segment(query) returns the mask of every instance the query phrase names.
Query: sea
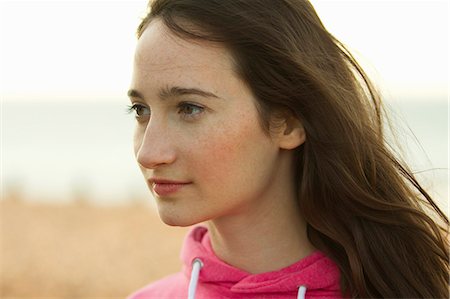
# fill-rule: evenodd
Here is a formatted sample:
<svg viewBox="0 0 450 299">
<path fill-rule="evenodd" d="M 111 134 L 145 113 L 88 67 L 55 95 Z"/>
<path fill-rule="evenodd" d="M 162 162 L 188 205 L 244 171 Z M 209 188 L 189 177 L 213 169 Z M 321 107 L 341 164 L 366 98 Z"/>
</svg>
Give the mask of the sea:
<svg viewBox="0 0 450 299">
<path fill-rule="evenodd" d="M 12 197 L 18 199 L 37 202 L 47 201 L 60 203 L 82 200 L 97 204 L 121 204 L 152 199 L 134 158 L 132 142 L 135 123 L 133 116 L 126 113 L 128 100 L 95 101 L 78 101 L 72 100 L 50 101 L 34 100 L 20 101 L 4 100 L 1 104 L 1 176 L 2 198 Z M 422 100 L 409 101 L 405 100 L 387 102 L 387 106 L 398 145 L 403 149 L 403 156 L 420 181 L 448 214 L 449 205 L 448 178 L 448 118 L 449 108 L 447 98 L 426 101 Z"/>
</svg>

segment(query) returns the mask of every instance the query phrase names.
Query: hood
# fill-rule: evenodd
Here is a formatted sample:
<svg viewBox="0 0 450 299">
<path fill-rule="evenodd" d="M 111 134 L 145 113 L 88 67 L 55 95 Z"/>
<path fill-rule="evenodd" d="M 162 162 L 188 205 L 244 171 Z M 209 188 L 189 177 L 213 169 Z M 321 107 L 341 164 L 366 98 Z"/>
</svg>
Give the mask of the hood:
<svg viewBox="0 0 450 299">
<path fill-rule="evenodd" d="M 276 271 L 257 274 L 251 274 L 227 264 L 219 259 L 214 253 L 211 244 L 207 228 L 203 227 L 195 227 L 186 237 L 181 253 L 181 257 L 183 262 L 183 271 L 185 275 L 193 280 L 191 276 L 195 276 L 194 291 L 198 281 L 199 284 L 206 283 L 212 283 L 227 286 L 232 293 L 244 295 L 247 294 L 256 294 L 284 293 L 295 294 L 300 293 L 299 287 L 306 287 L 308 297 L 312 298 L 317 297 L 331 297 L 335 298 L 339 292 L 339 270 L 335 263 L 318 250 L 294 264 L 285 268 Z M 195 261 L 200 262 L 198 267 L 195 266 Z"/>
</svg>

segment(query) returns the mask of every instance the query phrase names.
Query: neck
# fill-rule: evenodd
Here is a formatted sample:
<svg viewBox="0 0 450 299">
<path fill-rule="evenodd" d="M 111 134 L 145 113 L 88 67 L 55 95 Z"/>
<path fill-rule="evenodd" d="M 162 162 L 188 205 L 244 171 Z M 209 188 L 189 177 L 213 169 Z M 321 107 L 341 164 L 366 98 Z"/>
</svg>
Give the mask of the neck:
<svg viewBox="0 0 450 299">
<path fill-rule="evenodd" d="M 295 197 L 283 200 L 261 200 L 257 210 L 254 209 L 223 218 L 211 220 L 208 224 L 211 238 L 211 244 L 216 255 L 225 262 L 237 268 L 253 274 L 279 270 L 292 264 L 309 255 L 315 250 L 307 238 L 306 224 L 301 215 Z"/>
</svg>

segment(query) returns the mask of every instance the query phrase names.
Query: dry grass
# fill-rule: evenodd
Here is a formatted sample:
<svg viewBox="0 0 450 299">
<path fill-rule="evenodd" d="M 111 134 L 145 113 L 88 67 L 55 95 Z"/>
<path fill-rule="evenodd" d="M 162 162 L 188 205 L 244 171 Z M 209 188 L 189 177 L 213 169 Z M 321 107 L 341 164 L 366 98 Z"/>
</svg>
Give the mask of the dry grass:
<svg viewBox="0 0 450 299">
<path fill-rule="evenodd" d="M 186 229 L 169 227 L 163 225 L 151 207 L 140 205 L 117 207 L 99 207 L 82 204 L 59 205 L 43 204 L 33 204 L 17 201 L 0 200 L 1 215 L 0 298 L 123 298 L 149 282 L 180 269 L 179 252 Z"/>
</svg>

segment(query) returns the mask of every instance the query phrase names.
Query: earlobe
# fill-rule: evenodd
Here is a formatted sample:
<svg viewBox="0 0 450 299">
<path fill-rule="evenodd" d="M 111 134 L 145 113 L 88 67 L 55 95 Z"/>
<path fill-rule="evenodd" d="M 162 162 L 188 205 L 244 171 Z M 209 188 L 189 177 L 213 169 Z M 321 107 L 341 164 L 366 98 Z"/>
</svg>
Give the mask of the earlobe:
<svg viewBox="0 0 450 299">
<path fill-rule="evenodd" d="M 293 116 L 291 116 L 286 119 L 284 124 L 282 130 L 280 130 L 278 138 L 279 138 L 279 147 L 283 149 L 291 150 L 296 148 L 305 142 L 306 138 L 306 134 L 303 126 L 299 119 Z"/>
</svg>

